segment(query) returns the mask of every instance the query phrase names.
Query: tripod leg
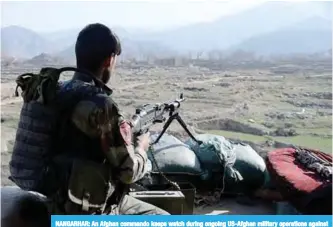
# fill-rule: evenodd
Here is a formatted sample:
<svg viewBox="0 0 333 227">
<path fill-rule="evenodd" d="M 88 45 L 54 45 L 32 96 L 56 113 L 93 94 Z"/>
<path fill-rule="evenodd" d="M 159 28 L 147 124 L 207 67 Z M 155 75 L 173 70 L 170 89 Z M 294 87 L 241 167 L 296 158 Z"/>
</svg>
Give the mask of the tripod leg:
<svg viewBox="0 0 333 227">
<path fill-rule="evenodd" d="M 158 142 L 167 129 L 170 125 L 172 121 L 176 118 L 176 117 L 173 115 L 169 117 L 167 121 L 163 127 L 163 130 L 162 131 L 157 138 L 152 144 L 154 144 L 158 143 Z"/>
<path fill-rule="evenodd" d="M 197 140 L 189 130 L 186 125 L 186 124 L 179 115 L 176 115 L 175 117 L 179 123 L 184 129 L 191 138 L 200 145 L 201 143 L 202 145 L 202 141 Z"/>
</svg>

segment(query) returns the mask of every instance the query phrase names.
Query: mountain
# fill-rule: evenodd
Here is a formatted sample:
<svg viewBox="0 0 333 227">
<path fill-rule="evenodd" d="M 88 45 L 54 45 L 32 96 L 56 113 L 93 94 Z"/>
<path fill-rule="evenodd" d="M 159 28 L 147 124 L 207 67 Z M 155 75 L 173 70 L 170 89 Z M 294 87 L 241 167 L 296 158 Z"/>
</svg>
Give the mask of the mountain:
<svg viewBox="0 0 333 227">
<path fill-rule="evenodd" d="M 31 30 L 22 27 L 16 26 L 10 26 L 1 29 L 1 50 L 2 54 L 9 56 L 20 58 L 30 58 L 42 52 L 52 51 L 52 45 L 50 45 L 49 41 L 37 33 Z"/>
<path fill-rule="evenodd" d="M 261 55 L 305 53 L 309 53 L 322 52 L 332 48 L 332 21 L 319 17 L 313 17 L 291 26 L 272 32 L 250 38 L 231 48 L 228 50 L 240 50 L 254 52 Z"/>
<path fill-rule="evenodd" d="M 124 53 L 121 57 L 143 57 L 147 55 L 166 56 L 173 54 L 187 54 L 192 51 L 227 50 L 238 48 L 258 51 L 264 53 L 287 53 L 291 51 L 320 50 L 326 46 L 328 50 L 332 45 L 327 46 L 328 40 L 331 36 L 327 32 L 332 31 L 331 26 L 333 3 L 317 1 L 293 2 L 267 2 L 239 13 L 223 17 L 211 22 L 194 24 L 160 32 L 152 32 L 136 31 L 119 27 L 112 28 L 121 39 Z M 23 27 L 11 26 L 1 29 L 2 41 L 1 40 L 2 54 L 19 58 L 31 58 L 42 53 L 46 53 L 70 59 L 74 56 L 74 44 L 79 31 L 83 28 L 76 28 L 48 33 L 38 33 Z"/>
<path fill-rule="evenodd" d="M 254 52 L 261 55 L 271 55 L 305 53 L 310 53 L 321 52 L 330 49 L 332 46 L 332 32 L 328 30 L 318 31 L 316 30 L 298 31 L 280 30 L 282 31 L 278 31 L 256 37 L 251 38 L 243 42 L 232 49 L 236 50 L 240 50 Z"/>
<path fill-rule="evenodd" d="M 152 56 L 166 56 L 174 54 L 174 52 L 172 52 L 166 47 L 156 42 L 152 41 L 141 40 L 138 41 L 134 39 L 135 35 L 130 31 L 128 31 L 120 27 L 111 27 L 110 25 L 112 31 L 114 31 L 120 39 L 122 47 L 122 53 L 121 58 L 144 58 L 149 55 Z M 82 28 L 76 29 L 62 31 L 46 34 L 43 35 L 46 37 L 52 38 L 53 42 L 60 42 L 64 43 L 62 50 L 53 55 L 63 58 L 72 63 L 75 63 L 75 43 L 77 36 L 79 32 Z"/>
<path fill-rule="evenodd" d="M 53 59 L 51 55 L 62 58 L 68 62 L 74 63 L 75 57 L 74 44 L 78 34 L 81 29 L 73 29 L 41 34 L 25 28 L 17 26 L 10 26 L 1 29 L 2 40 L 1 41 L 2 55 L 19 58 L 34 58 L 25 63 L 40 62 L 44 62 L 48 63 Z M 158 43 L 151 41 L 136 41 L 131 38 L 132 35 L 124 29 L 117 27 L 112 28 L 122 41 L 123 51 L 122 57 L 144 57 L 148 55 L 163 56 L 168 54 L 172 54 L 169 49 Z M 58 62 L 59 58 L 55 61 Z"/>
<path fill-rule="evenodd" d="M 64 65 L 68 63 L 64 60 L 64 59 L 53 56 L 48 54 L 43 53 L 23 62 L 25 64 L 29 64 L 37 66 L 58 65 Z"/>
<path fill-rule="evenodd" d="M 82 28 L 72 28 L 74 29 L 69 29 L 52 32 L 47 33 L 43 33 L 42 35 L 45 39 L 49 40 L 56 46 L 58 51 L 63 50 L 70 47 L 76 40 L 79 33 Z M 113 31 L 121 38 L 128 37 L 131 35 L 124 29 L 119 27 L 112 27 L 110 26 Z"/>
<path fill-rule="evenodd" d="M 80 30 L 79 28 L 75 28 L 73 29 L 69 29 L 52 32 L 44 33 L 41 34 L 44 38 L 50 41 L 51 43 L 57 47 L 57 50 L 54 52 L 57 52 L 70 46 L 75 41 Z"/>
<path fill-rule="evenodd" d="M 146 41 L 135 41 L 131 39 L 127 38 L 119 38 L 121 39 L 122 51 L 120 58 L 129 58 L 146 59 L 148 56 L 165 57 L 174 55 L 175 53 L 169 50 L 169 48 L 165 47 L 164 46 L 154 42 L 150 41 L 144 42 Z M 72 44 L 72 45 L 65 49 L 55 54 L 53 54 L 59 58 L 62 58 L 71 63 L 75 63 L 75 44 Z"/>
<path fill-rule="evenodd" d="M 279 2 L 267 2 L 254 8 L 232 15 L 222 17 L 216 21 L 205 23 L 194 24 L 156 34 L 145 35 L 138 36 L 139 38 L 153 40 L 163 44 L 180 52 L 185 52 L 195 50 L 226 49 L 243 41 L 252 37 L 282 29 L 287 26 L 298 23 L 312 17 L 319 16 L 327 18 L 332 18 L 332 12 L 327 10 L 327 7 L 332 7 L 332 2 L 300 2 L 296 3 L 284 2 Z"/>
<path fill-rule="evenodd" d="M 286 29 L 293 30 L 320 30 L 318 31 L 325 30 L 332 30 L 332 18 L 326 18 L 318 16 L 314 16 L 314 17 L 309 18 L 291 26 L 287 26 Z"/>
</svg>

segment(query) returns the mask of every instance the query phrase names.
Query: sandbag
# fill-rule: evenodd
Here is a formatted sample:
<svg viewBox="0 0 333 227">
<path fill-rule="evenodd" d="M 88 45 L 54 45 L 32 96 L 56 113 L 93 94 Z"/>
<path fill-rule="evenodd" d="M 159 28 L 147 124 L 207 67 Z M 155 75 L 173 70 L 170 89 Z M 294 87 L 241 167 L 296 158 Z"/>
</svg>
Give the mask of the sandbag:
<svg viewBox="0 0 333 227">
<path fill-rule="evenodd" d="M 218 136 L 209 134 L 201 134 L 196 136 L 196 140 L 197 139 L 203 142 L 200 146 L 194 140 L 190 139 L 184 142 L 195 152 L 203 167 L 207 169 L 211 172 L 223 172 L 224 168 L 224 163 L 229 159 L 233 159 L 235 158 L 232 144 L 222 136 Z"/>
<path fill-rule="evenodd" d="M 214 183 L 216 187 L 224 186 L 224 192 L 235 193 L 250 193 L 259 188 L 265 183 L 266 173 L 266 166 L 264 161 L 250 145 L 231 142 L 222 136 L 207 134 L 201 134 L 196 136 L 197 139 L 202 141 L 204 143 L 199 146 L 191 139 L 187 140 L 186 142 L 196 154 L 201 163 L 203 170 L 208 171 L 209 175 L 210 184 Z"/>
<path fill-rule="evenodd" d="M 141 180 L 137 183 L 144 185 L 151 184 L 163 184 L 167 183 L 165 179 L 160 175 L 159 170 L 172 181 L 181 182 L 188 182 L 194 185 L 199 187 L 201 180 L 205 178 L 206 174 L 202 169 L 199 161 L 194 152 L 185 144 L 175 137 L 169 134 L 165 133 L 161 138 L 158 143 L 152 146 L 152 150 L 154 157 L 151 152 L 148 152 L 148 156 L 149 162 L 147 163 L 148 167 L 151 171 Z M 151 137 L 151 141 L 155 141 L 159 134 L 152 134 Z"/>
<path fill-rule="evenodd" d="M 233 168 L 233 166 L 236 160 L 236 154 L 234 151 L 233 145 L 227 140 L 224 137 L 210 134 L 199 134 L 201 135 L 196 135 L 196 139 L 202 141 L 202 145 L 198 145 L 195 141 L 190 138 L 184 143 L 189 145 L 192 150 L 194 151 L 198 158 L 204 171 L 208 172 L 208 176 L 203 184 L 207 187 L 207 190 L 215 188 L 225 188 L 227 180 L 237 181 L 242 180 L 242 176 Z"/>
<path fill-rule="evenodd" d="M 296 156 L 297 152 L 296 148 L 283 148 L 281 149 L 277 149 L 269 153 L 266 160 L 268 169 L 271 176 L 271 179 L 284 197 L 287 200 L 303 214 L 332 214 L 332 181 L 325 180 L 315 171 L 308 168 L 299 161 Z M 328 162 L 332 165 L 332 156 L 318 151 L 309 150 Z"/>
<path fill-rule="evenodd" d="M 232 143 L 236 154 L 236 161 L 233 167 L 241 174 L 243 180 L 239 181 L 234 181 L 233 178 L 226 178 L 228 191 L 229 190 L 236 192 L 240 192 L 251 193 L 255 190 L 261 188 L 265 183 L 267 179 L 267 172 L 266 165 L 264 160 L 250 145 L 243 143 Z"/>
<path fill-rule="evenodd" d="M 152 163 L 152 172 L 158 172 L 156 165 L 157 164 L 160 170 L 165 173 L 183 173 L 190 174 L 199 175 L 203 173 L 200 162 L 193 151 L 191 150 L 189 146 L 185 144 L 175 137 L 171 135 L 165 133 L 161 138 L 158 143 L 152 146 L 153 153 L 155 158 L 155 161 L 149 151 L 148 156 L 149 159 Z M 159 135 L 155 134 L 151 136 L 151 141 L 154 141 Z"/>
</svg>

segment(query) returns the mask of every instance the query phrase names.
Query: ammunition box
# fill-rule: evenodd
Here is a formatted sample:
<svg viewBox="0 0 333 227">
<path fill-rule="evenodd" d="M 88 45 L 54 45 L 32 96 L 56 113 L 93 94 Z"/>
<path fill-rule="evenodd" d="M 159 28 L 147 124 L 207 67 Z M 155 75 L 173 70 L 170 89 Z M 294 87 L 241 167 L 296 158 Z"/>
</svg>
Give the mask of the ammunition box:
<svg viewBox="0 0 333 227">
<path fill-rule="evenodd" d="M 168 205 L 173 203 L 173 201 L 169 199 L 168 195 L 161 196 L 160 198 L 155 200 L 163 201 L 162 202 L 160 202 L 164 204 L 159 205 L 155 204 L 158 202 L 151 198 L 149 200 L 153 202 L 149 202 L 150 203 L 159 207 L 167 211 L 172 214 L 185 215 L 192 215 L 194 210 L 194 205 L 195 195 L 196 191 L 194 186 L 192 184 L 188 183 L 178 183 L 179 186 L 181 190 L 182 195 L 185 196 L 185 200 L 182 206 L 182 211 L 180 214 L 180 208 L 176 209 L 177 205 L 173 208 Z M 170 185 L 164 184 L 160 184 L 162 185 L 155 185 L 147 186 L 149 192 L 163 191 L 166 192 L 180 192 L 178 191 L 174 191 Z M 143 199 L 144 196 L 139 197 L 138 195 L 132 195 L 138 199 L 148 202 L 144 197 Z"/>
<path fill-rule="evenodd" d="M 184 214 L 184 208 L 186 205 L 185 197 L 181 191 L 141 191 L 137 192 L 131 192 L 128 194 L 140 200 L 156 206 L 170 213 L 170 214 L 177 215 Z"/>
</svg>

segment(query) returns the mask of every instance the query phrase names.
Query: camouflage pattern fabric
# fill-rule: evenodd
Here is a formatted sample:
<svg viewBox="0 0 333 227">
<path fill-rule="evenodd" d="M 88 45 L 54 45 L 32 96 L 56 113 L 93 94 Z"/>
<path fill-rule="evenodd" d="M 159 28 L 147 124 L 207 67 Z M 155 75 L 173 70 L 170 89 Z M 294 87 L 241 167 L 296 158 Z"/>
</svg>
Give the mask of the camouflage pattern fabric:
<svg viewBox="0 0 333 227">
<path fill-rule="evenodd" d="M 148 159 L 145 151 L 138 147 L 134 147 L 132 137 L 132 133 L 130 125 L 123 117 L 116 103 L 108 96 L 102 94 L 98 94 L 81 101 L 74 107 L 72 114 L 71 120 L 78 129 L 91 138 L 100 138 L 103 151 L 107 160 L 110 164 L 112 169 L 116 170 L 116 176 L 118 180 L 125 184 L 131 184 L 141 179 L 147 172 L 147 167 L 146 163 Z M 130 197 L 126 195 L 122 200 L 120 204 L 116 207 L 117 213 L 124 214 L 156 214 L 160 213 L 167 214 L 166 212 L 154 206 Z"/>
<path fill-rule="evenodd" d="M 314 171 L 320 176 L 324 179 L 330 181 L 332 180 L 332 175 L 333 169 L 332 164 L 327 161 L 320 158 L 315 154 L 312 152 L 308 150 L 300 148 L 296 150 L 296 156 L 297 160 L 301 163 L 307 168 Z"/>
<path fill-rule="evenodd" d="M 76 126 L 79 129 L 87 135 L 91 137 L 100 137 L 103 149 L 109 162 L 114 168 L 119 170 L 119 179 L 124 183 L 129 184 L 142 178 L 146 172 L 147 155 L 145 151 L 139 148 L 134 148 L 132 142 L 130 126 L 122 117 L 117 106 L 110 97 L 106 99 L 104 96 L 96 95 L 93 99 L 81 101 L 75 107 L 72 117 L 72 121 Z"/>
</svg>

